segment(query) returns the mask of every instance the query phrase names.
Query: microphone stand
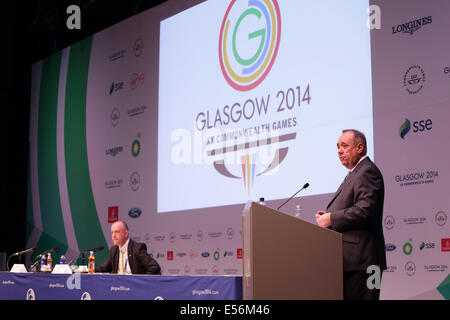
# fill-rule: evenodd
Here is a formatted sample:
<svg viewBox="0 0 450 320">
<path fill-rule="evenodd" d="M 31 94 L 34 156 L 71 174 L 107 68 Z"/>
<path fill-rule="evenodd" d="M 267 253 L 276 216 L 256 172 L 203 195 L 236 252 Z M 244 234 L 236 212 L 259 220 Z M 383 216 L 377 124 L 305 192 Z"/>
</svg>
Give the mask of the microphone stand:
<svg viewBox="0 0 450 320">
<path fill-rule="evenodd" d="M 12 255 L 10 255 L 7 260 L 6 267 L 8 272 L 9 271 L 10 271 L 9 265 L 9 261 Z"/>
<path fill-rule="evenodd" d="M 281 205 L 276 209 L 278 210 L 294 197 L 296 195 L 301 191 L 304 189 L 307 189 L 305 188 L 309 187 L 309 183 L 306 183 L 303 187 L 294 194 Z"/>
<path fill-rule="evenodd" d="M 30 269 L 31 272 L 38 272 L 41 270 L 38 270 L 38 267 L 40 260 L 39 258 L 38 260 L 36 260 L 33 264 Z"/>
<path fill-rule="evenodd" d="M 6 267 L 7 267 L 7 271 L 10 271 L 9 264 L 10 258 L 16 254 L 13 254 L 9 256 L 7 260 Z M 18 254 L 19 258 L 18 263 L 21 264 L 21 254 Z"/>
</svg>

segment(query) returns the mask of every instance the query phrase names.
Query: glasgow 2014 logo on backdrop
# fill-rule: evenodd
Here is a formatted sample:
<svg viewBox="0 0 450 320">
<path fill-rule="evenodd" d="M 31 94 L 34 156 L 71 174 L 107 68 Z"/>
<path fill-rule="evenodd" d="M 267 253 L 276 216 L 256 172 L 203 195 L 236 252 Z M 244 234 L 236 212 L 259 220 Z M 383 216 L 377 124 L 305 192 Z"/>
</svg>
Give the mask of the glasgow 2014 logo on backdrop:
<svg viewBox="0 0 450 320">
<path fill-rule="evenodd" d="M 235 89 L 241 91 L 247 91 L 252 89 L 259 85 L 267 75 L 272 67 L 276 57 L 279 45 L 281 32 L 281 25 L 279 5 L 276 0 L 257 0 L 239 1 L 233 0 L 229 5 L 222 22 L 219 39 L 219 59 L 222 72 L 229 85 Z"/>
</svg>

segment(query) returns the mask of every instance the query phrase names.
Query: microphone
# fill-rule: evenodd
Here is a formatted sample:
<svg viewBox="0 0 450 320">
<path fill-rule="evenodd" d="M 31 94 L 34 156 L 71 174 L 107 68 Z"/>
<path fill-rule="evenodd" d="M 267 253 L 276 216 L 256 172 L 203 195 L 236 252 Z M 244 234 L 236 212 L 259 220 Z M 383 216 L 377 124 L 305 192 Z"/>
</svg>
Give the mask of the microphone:
<svg viewBox="0 0 450 320">
<path fill-rule="evenodd" d="M 92 251 L 94 252 L 98 251 L 102 251 L 104 248 L 105 247 L 101 245 L 95 248 L 84 250 L 81 252 L 84 253 Z"/>
<path fill-rule="evenodd" d="M 82 255 L 83 263 L 84 265 L 85 258 L 85 254 L 90 251 L 96 252 L 98 251 L 102 251 L 104 248 L 105 247 L 101 245 L 95 248 L 84 250 L 79 253 Z M 77 257 L 73 259 L 67 264 L 71 265 L 79 258 Z"/>
<path fill-rule="evenodd" d="M 35 251 L 36 250 L 40 247 L 36 246 L 34 246 L 34 247 L 18 252 L 12 254 L 11 257 L 14 256 L 19 256 L 26 253 Z"/>
<path fill-rule="evenodd" d="M 294 194 L 281 205 L 276 209 L 278 210 L 294 197 L 294 196 L 304 189 L 308 188 L 309 187 L 309 183 L 305 183 L 303 187 Z"/>
<path fill-rule="evenodd" d="M 21 261 L 21 255 L 30 252 L 32 252 L 38 249 L 39 248 L 38 246 L 34 246 L 34 247 L 18 252 L 11 254 L 8 258 L 6 264 L 8 272 L 9 270 L 9 264 L 10 258 L 12 258 L 14 256 L 19 256 L 19 264 Z"/>
<path fill-rule="evenodd" d="M 42 253 L 35 257 L 35 259 L 39 259 L 46 254 L 54 252 L 58 252 L 59 251 L 59 247 L 58 246 L 54 246 L 53 248 L 43 252 L 44 253 Z"/>
</svg>

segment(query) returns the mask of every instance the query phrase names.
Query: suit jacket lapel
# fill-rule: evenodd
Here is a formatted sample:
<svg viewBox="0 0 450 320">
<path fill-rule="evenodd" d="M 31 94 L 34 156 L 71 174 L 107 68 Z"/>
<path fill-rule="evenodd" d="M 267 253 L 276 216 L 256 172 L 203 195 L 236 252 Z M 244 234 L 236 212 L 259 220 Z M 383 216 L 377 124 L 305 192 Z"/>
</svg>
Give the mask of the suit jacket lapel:
<svg viewBox="0 0 450 320">
<path fill-rule="evenodd" d="M 132 245 L 132 240 L 130 239 L 128 246 L 128 250 L 127 248 L 128 253 L 127 253 L 128 255 L 127 260 L 128 258 L 128 263 L 130 267 L 131 272 L 134 273 L 133 271 L 133 267 L 134 263 L 133 262 Z"/>
<path fill-rule="evenodd" d="M 332 199 L 327 206 L 327 211 L 328 209 L 337 197 L 341 192 L 342 191 L 345 180 L 341 183 L 341 184 L 338 189 L 335 193 Z"/>
<path fill-rule="evenodd" d="M 119 252 L 119 248 L 116 244 L 116 247 L 113 252 L 112 259 L 112 273 L 116 273 L 118 272 L 118 268 Z"/>
<path fill-rule="evenodd" d="M 355 168 L 353 171 L 348 173 L 348 174 L 336 192 L 334 196 L 327 206 L 327 210 L 338 196 L 340 194 L 343 189 L 344 185 L 349 183 L 353 177 L 358 171 L 361 167 L 364 161 L 369 161 L 371 160 L 367 157 L 361 161 Z"/>
</svg>

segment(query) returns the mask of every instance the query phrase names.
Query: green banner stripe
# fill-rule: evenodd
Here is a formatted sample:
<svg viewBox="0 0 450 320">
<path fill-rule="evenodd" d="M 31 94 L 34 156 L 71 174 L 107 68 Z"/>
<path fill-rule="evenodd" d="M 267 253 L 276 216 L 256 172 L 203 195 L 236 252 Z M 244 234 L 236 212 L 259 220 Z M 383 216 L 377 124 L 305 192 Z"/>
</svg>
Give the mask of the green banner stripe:
<svg viewBox="0 0 450 320">
<path fill-rule="evenodd" d="M 76 235 L 78 246 L 80 250 L 88 249 L 100 245 L 107 247 L 107 245 L 98 217 L 94 201 L 89 172 L 87 150 L 86 123 L 86 99 L 89 64 L 92 41 L 92 36 L 81 41 L 71 47 L 70 52 L 66 86 L 64 132 L 67 188 L 74 229 Z M 104 250 L 96 254 L 96 263 L 100 263 L 107 259 L 108 254 L 108 250 Z"/>
<path fill-rule="evenodd" d="M 57 156 L 56 129 L 57 111 L 58 89 L 60 72 L 61 56 L 61 52 L 52 55 L 44 60 L 41 79 L 38 116 L 38 179 L 40 206 L 43 232 L 38 243 L 39 247 L 43 250 L 50 248 L 56 245 L 60 246 L 60 251 L 65 251 L 67 248 L 67 243 L 61 209 L 57 167 Z"/>
<path fill-rule="evenodd" d="M 27 184 L 28 182 L 27 194 L 27 203 L 26 222 L 26 242 L 28 242 L 34 228 L 33 206 L 32 200 L 31 181 L 31 149 L 29 146 L 28 161 L 28 177 Z"/>
<path fill-rule="evenodd" d="M 437 288 L 437 289 L 440 293 L 446 300 L 450 300 L 450 272 L 447 276 Z"/>
</svg>

